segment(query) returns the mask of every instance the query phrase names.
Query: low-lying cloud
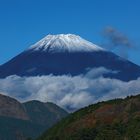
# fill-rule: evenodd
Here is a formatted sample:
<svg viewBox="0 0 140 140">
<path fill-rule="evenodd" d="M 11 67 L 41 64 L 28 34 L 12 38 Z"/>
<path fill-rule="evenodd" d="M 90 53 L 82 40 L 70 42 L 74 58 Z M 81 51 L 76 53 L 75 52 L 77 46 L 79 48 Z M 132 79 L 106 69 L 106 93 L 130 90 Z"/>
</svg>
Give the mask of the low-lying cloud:
<svg viewBox="0 0 140 140">
<path fill-rule="evenodd" d="M 140 78 L 128 82 L 124 82 L 116 79 L 104 78 L 102 75 L 106 73 L 116 73 L 116 71 L 112 71 L 101 67 L 102 68 L 90 69 L 89 69 L 87 73 L 84 75 L 73 76 L 67 75 L 58 76 L 50 75 L 46 76 L 26 77 L 20 77 L 15 75 L 11 76 L 8 77 L 4 79 L 0 79 L 0 92 L 15 98 L 21 101 L 35 100 L 39 100 L 45 102 L 53 102 L 66 109 L 69 111 L 74 111 L 80 108 L 99 101 L 105 100 L 122 97 L 125 97 L 132 94 L 134 95 L 140 93 Z"/>
</svg>

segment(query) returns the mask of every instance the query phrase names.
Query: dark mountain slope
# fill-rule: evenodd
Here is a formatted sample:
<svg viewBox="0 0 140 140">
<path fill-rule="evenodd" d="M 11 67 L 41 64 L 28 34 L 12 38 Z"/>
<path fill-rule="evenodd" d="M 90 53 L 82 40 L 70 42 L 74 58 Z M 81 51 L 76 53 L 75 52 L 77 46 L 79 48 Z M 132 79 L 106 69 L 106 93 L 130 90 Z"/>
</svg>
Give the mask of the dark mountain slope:
<svg viewBox="0 0 140 140">
<path fill-rule="evenodd" d="M 84 52 L 78 53 L 56 53 L 50 54 L 46 52 L 38 51 L 37 52 L 27 51 L 28 52 L 24 52 L 5 64 L 0 67 L 0 77 L 3 78 L 7 76 L 13 75 L 26 76 L 48 75 L 50 74 L 59 75 L 67 74 L 76 75 L 87 72 L 87 68 L 91 68 L 104 67 L 108 69 L 114 70 L 119 72 L 116 74 L 112 74 L 106 76 L 108 77 L 112 77 L 126 81 L 137 79 L 140 75 L 140 67 L 134 64 L 129 61 L 121 59 L 120 57 L 110 52 L 104 51 L 91 52 L 87 53 L 88 52 L 82 53 Z M 132 74 L 129 73 L 134 73 Z"/>
<path fill-rule="evenodd" d="M 0 115 L 0 140 L 25 140 L 30 137 L 31 138 L 35 138 L 39 136 L 45 129 L 49 129 L 48 128 L 47 126 L 43 126 L 35 123 L 33 123 L 30 121 L 18 119 L 13 118 L 9 117 L 1 117 Z"/>
<path fill-rule="evenodd" d="M 136 96 L 128 97 L 125 99 L 118 99 L 112 100 L 105 102 L 101 102 L 94 105 L 91 105 L 76 112 L 64 119 L 41 136 L 38 140 L 140 140 L 140 95 Z"/>
</svg>

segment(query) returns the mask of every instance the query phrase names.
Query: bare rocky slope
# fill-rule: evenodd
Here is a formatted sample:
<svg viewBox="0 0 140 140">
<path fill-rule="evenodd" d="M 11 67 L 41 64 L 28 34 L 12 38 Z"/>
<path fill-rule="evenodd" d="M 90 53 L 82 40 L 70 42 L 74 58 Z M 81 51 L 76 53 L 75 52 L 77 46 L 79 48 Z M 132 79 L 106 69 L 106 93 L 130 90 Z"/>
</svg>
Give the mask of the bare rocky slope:
<svg viewBox="0 0 140 140">
<path fill-rule="evenodd" d="M 29 118 L 25 108 L 22 104 L 15 99 L 12 98 L 4 95 L 0 94 L 0 116 L 3 116 L 15 118 L 25 120 L 29 120 Z"/>
<path fill-rule="evenodd" d="M 30 137 L 31 138 L 35 138 L 40 135 L 43 131 L 49 128 L 57 122 L 63 118 L 69 114 L 64 110 L 56 105 L 52 103 L 45 103 L 37 101 L 30 101 L 25 103 L 21 103 L 14 99 L 10 97 L 0 94 L 0 140 L 25 140 Z"/>
</svg>

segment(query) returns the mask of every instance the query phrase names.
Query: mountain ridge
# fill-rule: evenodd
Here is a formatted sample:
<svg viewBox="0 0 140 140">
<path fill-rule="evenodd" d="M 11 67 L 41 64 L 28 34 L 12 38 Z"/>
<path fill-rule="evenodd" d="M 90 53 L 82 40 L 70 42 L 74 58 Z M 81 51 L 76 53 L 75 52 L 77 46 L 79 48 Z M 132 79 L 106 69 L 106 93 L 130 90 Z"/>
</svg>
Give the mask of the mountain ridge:
<svg viewBox="0 0 140 140">
<path fill-rule="evenodd" d="M 140 95 L 135 95 L 137 96 L 128 96 L 127 98 L 123 99 L 116 99 L 95 103 L 97 104 L 90 105 L 75 112 L 71 114 L 67 117 L 62 120 L 54 126 L 47 131 L 42 134 L 37 140 L 104 140 L 135 140 L 139 140 L 140 136 Z"/>
<path fill-rule="evenodd" d="M 55 104 L 51 103 L 45 103 L 38 101 L 33 101 L 22 103 L 18 102 L 16 99 L 0 94 L 0 139 L 5 140 L 25 140 L 30 137 L 32 138 L 36 138 L 37 137 L 45 130 L 49 128 L 57 122 L 61 120 L 62 118 L 67 116 L 69 114 L 63 109 L 62 109 Z M 39 103 L 39 104 L 36 103 L 40 102 Z"/>
</svg>

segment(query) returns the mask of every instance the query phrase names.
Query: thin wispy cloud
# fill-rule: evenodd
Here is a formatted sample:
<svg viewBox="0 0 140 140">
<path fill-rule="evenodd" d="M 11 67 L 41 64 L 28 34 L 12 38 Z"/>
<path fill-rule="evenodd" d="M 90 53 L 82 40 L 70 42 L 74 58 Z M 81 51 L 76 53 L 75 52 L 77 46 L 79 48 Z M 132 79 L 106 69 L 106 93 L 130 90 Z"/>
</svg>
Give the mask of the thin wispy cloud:
<svg viewBox="0 0 140 140">
<path fill-rule="evenodd" d="M 108 49 L 113 51 L 117 51 L 119 54 L 121 56 L 125 58 L 128 58 L 128 51 L 132 49 L 135 49 L 136 45 L 135 47 L 134 41 L 133 43 L 131 39 L 129 39 L 129 37 L 125 34 L 124 34 L 120 31 L 113 27 L 109 26 L 107 27 L 102 31 L 102 35 L 104 39 L 103 43 L 102 41 L 102 46 Z"/>
</svg>

